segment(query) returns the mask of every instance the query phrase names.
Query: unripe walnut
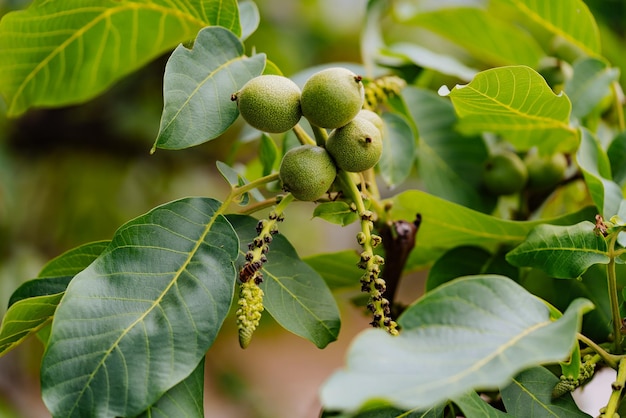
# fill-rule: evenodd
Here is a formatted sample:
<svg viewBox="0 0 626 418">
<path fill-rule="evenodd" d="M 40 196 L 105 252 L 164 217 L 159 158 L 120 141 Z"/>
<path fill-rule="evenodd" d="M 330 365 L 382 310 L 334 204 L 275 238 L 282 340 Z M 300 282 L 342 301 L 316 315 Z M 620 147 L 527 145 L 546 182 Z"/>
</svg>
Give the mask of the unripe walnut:
<svg viewBox="0 0 626 418">
<path fill-rule="evenodd" d="M 552 189 L 558 185 L 560 181 L 564 178 L 568 163 L 567 159 L 563 153 L 555 153 L 548 156 L 542 156 L 534 152 L 529 152 L 526 156 L 524 160 L 528 173 L 528 189 L 543 191 Z"/>
<path fill-rule="evenodd" d="M 367 109 L 361 109 L 357 115 L 357 117 L 360 117 L 369 121 L 377 127 L 381 133 L 382 136 L 384 127 L 383 119 L 375 112 Z"/>
<path fill-rule="evenodd" d="M 296 199 L 304 201 L 312 201 L 316 200 L 322 196 L 328 191 L 336 177 L 336 166 L 329 154 L 324 148 L 311 145 L 303 145 L 291 149 L 283 156 L 279 170 L 279 174 L 285 190 L 291 192 Z"/>
<path fill-rule="evenodd" d="M 301 101 L 302 114 L 314 125 L 323 128 L 334 129 L 345 125 L 356 116 L 361 109 L 364 101 L 364 90 L 361 77 L 346 68 L 334 67 L 323 70 L 312 75 L 303 86 Z"/>
<path fill-rule="evenodd" d="M 518 155 L 510 151 L 506 151 L 491 156 L 486 163 L 482 175 L 482 180 L 484 185 L 489 192 L 496 196 L 513 194 L 522 190 L 526 184 L 528 177 L 528 172 L 524 163 Z"/>
<path fill-rule="evenodd" d="M 301 93 L 300 88 L 291 80 L 285 77 L 274 75 L 263 75 L 254 78 L 249 81 L 236 93 L 231 97 L 237 102 L 240 113 L 246 122 L 253 127 L 264 132 L 277 133 L 285 132 L 296 126 L 302 115 L 300 103 Z"/>
<path fill-rule="evenodd" d="M 382 141 L 382 137 L 379 129 L 369 121 L 360 117 L 355 117 L 353 120 L 343 127 L 336 129 L 330 134 L 326 143 L 326 148 L 335 161 L 338 167 L 348 172 L 360 172 L 368 169 L 374 167 L 381 157 L 383 148 Z"/>
</svg>

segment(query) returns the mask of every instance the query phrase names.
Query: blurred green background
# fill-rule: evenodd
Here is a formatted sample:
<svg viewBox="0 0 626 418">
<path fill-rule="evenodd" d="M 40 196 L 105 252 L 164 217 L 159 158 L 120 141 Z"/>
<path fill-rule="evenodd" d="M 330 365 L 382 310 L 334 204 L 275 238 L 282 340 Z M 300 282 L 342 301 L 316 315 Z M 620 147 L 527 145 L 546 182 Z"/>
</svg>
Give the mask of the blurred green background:
<svg viewBox="0 0 626 418">
<path fill-rule="evenodd" d="M 167 55 L 119 82 L 104 95 L 82 105 L 56 109 L 31 110 L 18 119 L 7 120 L 0 100 L 0 319 L 4 313 L 11 293 L 23 282 L 34 277 L 47 260 L 82 243 L 110 238 L 120 225 L 162 203 L 185 196 L 200 195 L 224 198 L 228 188 L 215 169 L 215 160 L 229 161 L 241 124 L 237 125 L 221 138 L 190 150 L 173 152 L 160 150 L 153 155 L 148 153 L 157 135 L 162 108 L 162 78 Z M 368 320 L 345 303 L 340 341 L 321 352 L 305 341 L 272 327 L 263 327 L 247 352 L 239 349 L 233 323 L 228 324 L 210 353 L 207 364 L 206 416 L 233 417 L 317 417 L 316 389 L 333 368 L 341 365 L 346 346 L 357 331 L 366 327 Z M 265 53 L 288 76 L 313 65 L 329 62 L 360 62 L 359 37 L 367 0 L 258 0 L 262 24 L 245 45 Z M 49 416 L 41 402 L 38 385 L 38 366 L 42 349 L 34 338 L 0 360 L 0 417 L 33 418 Z M 345 240 L 325 239 L 331 228 L 316 220 L 306 239 L 297 230 L 302 221 L 309 221 L 312 206 L 300 205 L 301 211 L 293 213 L 283 230 L 302 255 L 349 246 L 354 237 L 348 233 Z M 614 65 L 626 68 L 623 48 L 616 47 L 624 39 L 626 27 L 625 0 L 591 0 L 586 2 L 607 33 L 615 40 L 615 47 L 607 40 L 608 54 Z M 29 0 L 0 0 L 0 15 L 28 6 Z M 256 152 L 254 143 L 237 148 L 244 159 Z"/>
</svg>

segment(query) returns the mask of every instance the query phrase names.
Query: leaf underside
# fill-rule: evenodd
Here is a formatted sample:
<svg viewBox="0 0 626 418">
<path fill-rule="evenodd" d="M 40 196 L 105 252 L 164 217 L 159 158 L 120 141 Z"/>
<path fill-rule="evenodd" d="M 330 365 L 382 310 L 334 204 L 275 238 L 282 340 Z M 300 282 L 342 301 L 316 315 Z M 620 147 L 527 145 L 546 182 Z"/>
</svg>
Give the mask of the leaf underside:
<svg viewBox="0 0 626 418">
<path fill-rule="evenodd" d="M 399 336 L 394 337 L 381 330 L 370 330 L 361 334 L 352 344 L 345 369 L 333 375 L 324 385 L 321 392 L 322 403 L 329 408 L 354 411 L 369 399 L 383 399 L 400 408 L 425 409 L 478 388 L 489 389 L 506 384 L 516 374 L 532 365 L 560 361 L 568 356 L 580 326 L 581 315 L 594 305 L 584 299 L 576 299 L 558 321 L 552 321 L 547 306 L 540 300 L 506 277 L 485 275 L 460 278 L 439 287 L 408 308 L 398 321 L 403 330 Z M 376 385 L 363 384 L 372 374 L 376 376 Z"/>
</svg>

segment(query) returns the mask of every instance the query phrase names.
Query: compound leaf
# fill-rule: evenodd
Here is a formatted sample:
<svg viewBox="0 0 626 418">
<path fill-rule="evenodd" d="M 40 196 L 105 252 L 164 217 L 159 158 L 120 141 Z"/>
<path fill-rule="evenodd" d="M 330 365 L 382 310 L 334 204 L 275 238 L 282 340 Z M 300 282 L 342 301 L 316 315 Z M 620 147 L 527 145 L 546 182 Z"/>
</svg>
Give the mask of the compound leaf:
<svg viewBox="0 0 626 418">
<path fill-rule="evenodd" d="M 250 79 L 261 74 L 265 65 L 265 54 L 256 54 L 251 57 L 245 56 L 243 44 L 235 34 L 221 27 L 208 27 L 199 32 L 192 49 L 179 45 L 171 55 L 165 68 L 163 92 L 164 96 L 164 107 L 161 119 L 159 132 L 154 147 L 166 149 L 182 149 L 203 143 L 217 137 L 233 124 L 239 114 L 236 103 L 230 98 L 236 92 Z"/>
<path fill-rule="evenodd" d="M 233 228 L 221 214 L 221 202 L 206 198 L 186 198 L 162 205 L 122 226 L 115 234 L 109 246 L 90 266 L 74 277 L 57 309 L 47 350 L 42 361 L 42 392 L 44 401 L 54 416 L 74 417 L 85 416 L 135 416 L 153 404 L 194 370 L 213 342 L 231 304 L 236 273 L 234 263 L 238 254 L 239 243 Z"/>
<path fill-rule="evenodd" d="M 571 102 L 565 94 L 555 95 L 542 76 L 530 67 L 524 66 L 508 66 L 486 70 L 480 73 L 467 85 L 457 85 L 449 94 L 460 120 L 459 129 L 468 134 L 476 134 L 490 132 L 502 135 L 520 150 L 527 150 L 534 146 L 538 147 L 541 151 L 549 154 L 557 150 L 568 152 L 573 151 L 578 144 L 577 131 L 569 126 L 569 119 L 571 111 Z"/>
<path fill-rule="evenodd" d="M 241 33 L 236 0 L 182 0 L 175 2 L 164 0 L 73 0 L 55 1 L 37 0 L 26 10 L 9 13 L 0 21 L 0 90 L 7 100 L 7 114 L 17 116 L 33 106 L 58 106 L 83 102 L 102 92 L 119 79 L 144 65 L 181 42 L 192 40 L 201 28 L 217 24 Z"/>
<path fill-rule="evenodd" d="M 396 338 L 381 330 L 368 330 L 358 336 L 349 350 L 346 368 L 334 374 L 322 387 L 321 398 L 324 407 L 345 410 L 355 410 L 370 399 L 384 400 L 399 408 L 424 409 L 437 405 L 448 399 L 454 399 L 474 389 L 496 389 L 507 384 L 517 373 L 533 365 L 564 360 L 569 354 L 580 327 L 581 315 L 593 307 L 592 303 L 584 299 L 574 300 L 562 317 L 553 322 L 546 304 L 507 277 L 486 275 L 460 278 L 439 287 L 408 308 L 398 320 L 403 330 Z M 376 384 L 362 384 L 375 378 Z"/>
<path fill-rule="evenodd" d="M 538 268 L 544 271 L 549 275 L 558 278 L 577 278 L 587 270 L 591 265 L 599 263 L 606 264 L 610 261 L 606 242 L 602 236 L 594 232 L 594 224 L 588 221 L 584 221 L 577 224 L 570 226 L 540 225 L 533 229 L 525 241 L 507 254 L 506 258 L 509 263 L 520 267 L 525 266 Z"/>
<path fill-rule="evenodd" d="M 276 234 L 269 247 L 268 261 L 262 269 L 264 280 L 260 286 L 264 291 L 264 307 L 277 322 L 285 329 L 312 342 L 319 348 L 323 348 L 331 342 L 336 340 L 340 329 L 340 318 L 339 311 L 334 298 L 323 278 L 312 268 L 299 258 L 294 248 L 282 234 Z M 240 258 L 237 265 L 242 267 L 248 243 L 253 241 L 256 235 L 256 226 L 258 221 L 254 217 L 239 215 L 229 215 L 228 218 L 235 228 L 241 242 Z"/>
<path fill-rule="evenodd" d="M 47 263 L 40 272 L 37 278 L 26 282 L 16 289 L 9 300 L 9 307 L 0 327 L 0 357 L 24 341 L 27 337 L 40 330 L 50 323 L 68 284 L 73 277 L 88 266 L 107 247 L 108 243 L 103 241 L 83 245 L 64 253 Z"/>
</svg>

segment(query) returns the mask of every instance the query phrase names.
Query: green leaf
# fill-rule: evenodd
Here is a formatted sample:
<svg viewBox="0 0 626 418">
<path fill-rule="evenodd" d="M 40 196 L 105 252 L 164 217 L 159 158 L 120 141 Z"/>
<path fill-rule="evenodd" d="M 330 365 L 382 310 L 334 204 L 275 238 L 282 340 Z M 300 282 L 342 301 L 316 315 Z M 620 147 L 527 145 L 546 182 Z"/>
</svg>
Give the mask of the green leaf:
<svg viewBox="0 0 626 418">
<path fill-rule="evenodd" d="M 493 254 L 480 247 L 470 246 L 459 246 L 452 249 L 439 257 L 429 270 L 426 285 L 426 291 L 430 291 L 441 285 L 458 277 L 479 274 L 497 274 L 516 279 L 518 275 L 518 269 L 513 267 L 506 262 L 502 253 Z"/>
<path fill-rule="evenodd" d="M 28 9 L 7 14 L 0 22 L 0 90 L 7 100 L 9 116 L 17 116 L 33 106 L 58 106 L 84 102 L 102 92 L 122 77 L 141 67 L 181 42 L 192 40 L 201 28 L 217 24 L 240 34 L 237 4 L 235 0 L 181 0 L 175 3 L 165 0 L 72 0 L 56 1 L 36 0 Z"/>
<path fill-rule="evenodd" d="M 270 250 L 267 255 L 268 261 L 262 269 L 264 280 L 261 286 L 265 295 L 263 304 L 265 309 L 283 328 L 314 343 L 319 348 L 323 348 L 331 342 L 336 340 L 340 329 L 340 320 L 339 311 L 331 292 L 321 276 L 299 258 L 295 250 L 284 236 L 276 234 L 270 245 Z M 235 228 L 241 242 L 241 246 L 238 266 L 243 265 L 248 243 L 253 241 L 256 236 L 256 226 L 258 221 L 254 217 L 239 215 L 229 215 L 228 218 Z"/>
<path fill-rule="evenodd" d="M 614 138 L 606 152 L 610 161 L 610 168 L 612 175 L 613 181 L 622 186 L 626 183 L 626 132 L 622 132 Z"/>
<path fill-rule="evenodd" d="M 548 275 L 558 278 L 571 279 L 579 277 L 592 265 L 597 263 L 608 264 L 610 259 L 607 253 L 608 249 L 604 237 L 594 231 L 594 224 L 588 221 L 584 221 L 575 225 L 569 226 L 540 225 L 533 229 L 525 241 L 507 254 L 506 258 L 509 263 L 521 267 L 535 267 L 545 271 Z"/>
<path fill-rule="evenodd" d="M 319 274 L 321 275 L 331 290 L 346 288 L 358 288 L 360 285 L 359 279 L 363 274 L 363 270 L 358 268 L 357 263 L 359 256 L 357 252 L 353 250 L 344 250 L 339 252 L 317 254 L 312 256 L 306 257 L 303 260 Z"/>
<path fill-rule="evenodd" d="M 221 214 L 221 202 L 206 198 L 187 198 L 165 204 L 125 224 L 116 232 L 110 245 L 89 267 L 73 278 L 57 310 L 48 347 L 43 359 L 41 378 L 43 399 L 53 416 L 76 417 L 81 416 L 133 416 L 141 413 L 192 372 L 213 342 L 231 304 L 236 274 L 234 263 L 238 254 L 239 243 L 232 227 Z"/>
<path fill-rule="evenodd" d="M 514 416 L 531 416 L 535 418 L 581 418 L 590 416 L 579 409 L 570 394 L 552 400 L 552 390 L 560 379 L 543 367 L 534 367 L 521 373 L 513 378 L 512 382 L 501 390 L 502 398 L 507 410 Z"/>
<path fill-rule="evenodd" d="M 579 148 L 576 154 L 576 158 L 582 172 L 590 194 L 593 201 L 601 215 L 606 219 L 618 213 L 619 207 L 624 198 L 620 187 L 612 180 L 611 165 L 608 157 L 597 138 L 586 129 L 581 127 L 581 139 Z"/>
<path fill-rule="evenodd" d="M 351 224 L 359 219 L 358 214 L 353 210 L 347 202 L 343 201 L 333 201 L 329 202 L 324 202 L 317 205 L 314 210 L 313 216 L 321 218 L 329 222 L 343 226 Z"/>
<path fill-rule="evenodd" d="M 259 25 L 260 21 L 260 14 L 257 6 L 254 1 L 248 0 L 244 0 L 239 2 L 239 15 L 241 26 L 241 35 L 240 37 L 242 41 L 247 39 L 251 34 L 255 32 Z"/>
<path fill-rule="evenodd" d="M 216 164 L 217 169 L 224 178 L 231 186 L 236 187 L 244 185 L 249 183 L 248 180 L 234 169 L 221 161 L 217 161 Z M 253 189 L 248 193 L 244 193 L 240 198 L 239 204 L 243 205 L 247 205 L 251 194 L 257 201 L 263 201 L 264 199 L 263 195 L 257 189 Z"/>
<path fill-rule="evenodd" d="M 438 34 L 447 38 L 468 50 L 473 56 L 492 66 L 519 64 L 531 66 L 536 66 L 544 54 L 542 49 L 533 37 L 514 23 L 492 15 L 482 9 L 469 7 L 458 7 L 454 8 L 443 8 L 435 11 L 419 13 L 408 22 L 429 29 Z"/>
<path fill-rule="evenodd" d="M 604 98 L 612 94 L 611 86 L 613 82 L 617 81 L 619 77 L 619 69 L 610 67 L 605 61 L 594 58 L 586 58 L 575 61 L 572 69 L 573 73 L 572 77 L 566 80 L 564 89 L 572 103 L 572 116 L 579 118 L 583 118 L 593 111 Z"/>
<path fill-rule="evenodd" d="M 561 311 L 565 310 L 572 300 L 578 298 L 584 298 L 589 300 L 595 305 L 595 309 L 584 316 L 582 333 L 596 342 L 608 341 L 608 337 L 611 332 L 611 310 L 609 301 L 607 297 L 608 287 L 606 273 L 606 266 L 601 264 L 594 264 L 577 280 L 565 280 L 552 277 L 540 269 L 529 269 L 519 276 L 518 283 L 530 292 L 546 301 Z"/>
<path fill-rule="evenodd" d="M 446 405 L 440 405 L 436 407 L 430 408 L 426 411 L 403 411 L 399 409 L 391 407 L 379 407 L 371 406 L 368 404 L 359 412 L 352 414 L 342 414 L 322 415 L 322 417 L 335 418 L 442 418 Z M 377 402 L 374 401 L 369 403 L 372 404 Z"/>
<path fill-rule="evenodd" d="M 564 360 L 568 356 L 580 326 L 581 315 L 593 306 L 589 301 L 582 299 L 574 300 L 561 319 L 552 322 L 549 310 L 543 302 L 506 277 L 500 276 L 473 276 L 457 279 L 434 290 L 409 307 L 398 320 L 403 330 L 396 338 L 381 330 L 369 330 L 360 334 L 352 344 L 348 354 L 347 367 L 333 375 L 321 388 L 321 403 L 328 408 L 354 410 L 369 399 L 385 399 L 398 408 L 427 408 L 458 397 L 474 389 L 494 389 L 508 383 L 515 374 L 533 365 Z M 377 384 L 362 384 L 372 380 Z"/>
<path fill-rule="evenodd" d="M 23 342 L 27 337 L 39 331 L 50 323 L 68 284 L 73 277 L 88 266 L 107 246 L 109 242 L 96 242 L 77 247 L 53 259 L 44 266 L 37 279 L 27 281 L 15 290 L 9 301 L 9 308 L 3 319 L 0 329 L 0 357 Z"/>
<path fill-rule="evenodd" d="M 558 2 L 539 0 L 508 0 L 526 15 L 533 22 L 537 23 L 555 37 L 568 43 L 590 56 L 600 55 L 600 36 L 598 27 L 589 9 L 582 0 L 563 0 Z"/>
<path fill-rule="evenodd" d="M 365 13 L 365 17 L 360 35 L 360 51 L 364 67 L 368 70 L 364 73 L 371 74 L 375 73 L 379 66 L 379 57 L 380 49 L 384 47 L 385 43 L 382 32 L 380 22 L 386 16 L 389 6 L 389 0 L 371 0 L 367 2 Z"/>
<path fill-rule="evenodd" d="M 454 403 L 460 408 L 463 413 L 463 416 L 467 418 L 497 418 L 515 416 L 522 416 L 520 415 L 511 415 L 498 410 L 487 404 L 476 392 L 472 391 L 464 395 L 454 399 Z"/>
<path fill-rule="evenodd" d="M 566 95 L 555 95 L 542 76 L 531 68 L 524 66 L 509 66 L 487 70 L 480 73 L 467 85 L 457 85 L 449 94 L 460 120 L 459 129 L 466 134 L 474 134 L 489 132 L 502 135 L 520 151 L 527 150 L 534 146 L 546 153 L 557 151 L 571 152 L 577 147 L 578 141 L 576 130 L 569 126 L 571 103 Z"/>
<path fill-rule="evenodd" d="M 168 391 L 154 404 L 146 411 L 137 418 L 204 418 L 204 408 L 203 404 L 204 388 L 204 366 L 205 362 L 204 357 L 199 364 L 190 375 Z"/>
<path fill-rule="evenodd" d="M 483 247 L 489 250 L 501 245 L 517 245 L 524 240 L 533 227 L 541 223 L 560 224 L 568 225 L 587 219 L 593 219 L 596 213 L 595 208 L 591 207 L 584 208 L 579 212 L 552 219 L 537 221 L 515 221 L 505 220 L 475 211 L 465 207 L 436 197 L 418 190 L 410 190 L 398 194 L 391 199 L 392 208 L 390 212 L 392 220 L 402 220 L 413 221 L 417 214 L 421 215 L 422 220 L 417 235 L 416 245 L 411 253 L 407 268 L 411 269 L 429 264 L 451 248 L 463 245 L 471 245 Z"/>
<path fill-rule="evenodd" d="M 408 87 L 403 90 L 402 95 L 412 118 L 419 129 L 418 156 L 418 170 L 420 178 L 429 193 L 482 212 L 492 212 L 498 199 L 480 192 L 484 162 L 489 156 L 488 150 L 482 138 L 477 136 L 469 138 L 461 135 L 450 127 L 457 123 L 457 118 L 449 101 L 440 97 L 431 91 L 413 87 Z"/>
<path fill-rule="evenodd" d="M 401 42 L 392 45 L 382 51 L 383 55 L 393 58 L 400 58 L 406 61 L 413 63 L 418 66 L 435 70 L 440 73 L 456 77 L 462 80 L 469 81 L 479 72 L 477 69 L 469 67 L 453 56 L 441 53 L 437 53 L 413 43 Z"/>
<path fill-rule="evenodd" d="M 250 57 L 245 56 L 243 45 L 236 35 L 222 27 L 208 27 L 199 32 L 192 50 L 180 44 L 171 55 L 165 68 L 163 92 L 164 98 L 164 106 L 159 131 L 154 148 L 171 149 L 181 149 L 197 145 L 216 138 L 232 125 L 239 115 L 236 102 L 231 100 L 232 94 L 237 92 L 246 82 L 262 73 L 265 65 L 265 54 L 257 54 Z"/>
<path fill-rule="evenodd" d="M 261 136 L 259 154 L 259 158 L 263 168 L 262 175 L 266 176 L 272 173 L 274 165 L 278 156 L 278 149 L 273 139 L 268 134 L 264 133 Z"/>
<path fill-rule="evenodd" d="M 410 126 L 403 116 L 393 113 L 387 112 L 382 114 L 382 118 L 384 122 L 383 145 L 383 150 L 381 158 L 378 163 L 381 175 L 386 184 L 391 188 L 399 185 L 408 178 L 414 165 L 416 148 L 414 135 Z"/>
</svg>

